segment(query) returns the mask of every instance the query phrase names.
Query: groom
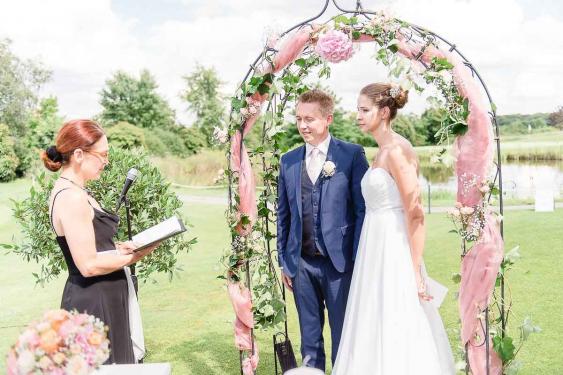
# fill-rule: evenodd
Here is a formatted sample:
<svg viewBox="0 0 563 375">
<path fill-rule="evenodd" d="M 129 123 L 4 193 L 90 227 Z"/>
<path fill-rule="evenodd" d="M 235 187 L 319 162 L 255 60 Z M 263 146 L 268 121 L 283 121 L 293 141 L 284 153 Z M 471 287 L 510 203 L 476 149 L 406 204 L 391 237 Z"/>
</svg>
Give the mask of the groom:
<svg viewBox="0 0 563 375">
<path fill-rule="evenodd" d="M 325 371 L 325 359 L 323 330 L 326 305 L 331 330 L 332 346 L 331 360 L 334 365 L 342 330 L 355 257 L 365 212 L 365 206 L 361 191 L 361 179 L 369 167 L 362 147 L 330 137 L 329 126 L 333 120 L 334 103 L 330 96 L 318 89 L 303 93 L 298 100 L 296 110 L 297 129 L 306 143 L 282 156 L 278 184 L 277 241 L 277 247 L 283 282 L 288 289 L 293 292 L 299 318 L 301 338 L 301 355 L 310 357 L 308 365 Z"/>
</svg>

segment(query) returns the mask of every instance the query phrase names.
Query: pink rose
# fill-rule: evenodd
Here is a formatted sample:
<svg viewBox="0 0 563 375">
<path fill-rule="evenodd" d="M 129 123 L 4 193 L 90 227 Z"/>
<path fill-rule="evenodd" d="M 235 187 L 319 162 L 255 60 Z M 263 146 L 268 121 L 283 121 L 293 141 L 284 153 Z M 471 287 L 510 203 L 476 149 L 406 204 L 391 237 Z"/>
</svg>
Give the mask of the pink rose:
<svg viewBox="0 0 563 375">
<path fill-rule="evenodd" d="M 59 335 L 63 338 L 63 340 L 70 336 L 71 334 L 75 332 L 76 328 L 75 324 L 71 321 L 69 320 L 67 321 L 66 321 L 60 326 L 58 331 Z"/>
<path fill-rule="evenodd" d="M 343 32 L 336 30 L 332 30 L 320 36 L 315 47 L 315 51 L 324 59 L 330 62 L 335 63 L 347 60 L 352 57 L 354 53 L 353 44 L 349 37 Z"/>
<path fill-rule="evenodd" d="M 76 325 L 81 325 L 88 321 L 88 315 L 84 314 L 76 314 L 78 315 L 73 315 L 72 320 Z"/>
<path fill-rule="evenodd" d="M 31 329 L 27 329 L 20 335 L 19 339 L 21 343 L 27 343 L 27 345 L 33 348 L 37 347 L 39 345 L 40 341 L 39 335 L 37 335 L 36 331 L 35 331 Z"/>
</svg>

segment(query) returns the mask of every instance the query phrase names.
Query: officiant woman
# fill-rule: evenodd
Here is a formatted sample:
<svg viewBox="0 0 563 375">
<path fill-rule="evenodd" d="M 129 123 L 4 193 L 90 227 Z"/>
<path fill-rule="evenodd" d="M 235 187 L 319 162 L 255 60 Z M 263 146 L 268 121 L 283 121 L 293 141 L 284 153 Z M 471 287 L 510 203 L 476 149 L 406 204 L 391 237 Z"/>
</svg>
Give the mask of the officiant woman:
<svg viewBox="0 0 563 375">
<path fill-rule="evenodd" d="M 61 171 L 50 196 L 49 205 L 51 225 L 65 260 L 69 274 L 63 291 L 61 307 L 69 311 L 75 309 L 79 312 L 93 315 L 101 320 L 109 327 L 108 336 L 110 343 L 110 356 L 107 363 L 136 363 L 129 322 L 129 294 L 128 283 L 124 267 L 136 262 L 153 251 L 156 245 L 138 252 L 133 252 L 135 246 L 130 242 L 115 245 L 114 238 L 118 229 L 119 217 L 103 208 L 85 187 L 88 181 L 99 179 L 109 162 L 108 141 L 103 128 L 93 120 L 81 119 L 66 122 L 57 134 L 55 145 L 42 152 L 41 157 L 46 168 L 54 172 Z M 109 250 L 117 250 L 117 252 L 102 254 Z"/>
</svg>

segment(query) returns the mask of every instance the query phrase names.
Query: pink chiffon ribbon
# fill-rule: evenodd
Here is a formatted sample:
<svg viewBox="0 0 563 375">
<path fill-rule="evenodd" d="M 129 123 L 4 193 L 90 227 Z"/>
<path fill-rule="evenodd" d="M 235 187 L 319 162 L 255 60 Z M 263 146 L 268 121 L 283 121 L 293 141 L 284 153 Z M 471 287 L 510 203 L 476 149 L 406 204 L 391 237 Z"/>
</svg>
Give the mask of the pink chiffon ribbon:
<svg viewBox="0 0 563 375">
<path fill-rule="evenodd" d="M 257 345 L 252 343 L 252 335 L 251 330 L 254 326 L 254 322 L 252 310 L 251 294 L 249 289 L 237 282 L 230 282 L 227 287 L 230 299 L 236 316 L 234 326 L 235 345 L 238 350 L 247 351 L 253 351 L 249 356 L 243 360 L 243 370 L 244 374 L 253 374 L 258 364 L 259 358 Z"/>
</svg>

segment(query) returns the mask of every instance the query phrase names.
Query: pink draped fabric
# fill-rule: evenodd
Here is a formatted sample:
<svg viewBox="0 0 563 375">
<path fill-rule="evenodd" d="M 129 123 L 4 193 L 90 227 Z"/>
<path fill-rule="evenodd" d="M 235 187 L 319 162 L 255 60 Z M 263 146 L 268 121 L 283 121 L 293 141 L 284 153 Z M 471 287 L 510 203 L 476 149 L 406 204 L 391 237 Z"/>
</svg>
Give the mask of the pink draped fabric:
<svg viewBox="0 0 563 375">
<path fill-rule="evenodd" d="M 255 327 L 252 310 L 251 294 L 249 289 L 236 282 L 232 282 L 228 284 L 228 291 L 231 302 L 236 315 L 234 324 L 235 344 L 238 350 L 250 351 L 253 349 L 251 328 Z M 254 342 L 254 352 L 250 353 L 249 357 L 243 360 L 243 370 L 244 374 L 253 374 L 258 364 L 259 359 L 258 354 L 258 347 Z"/>
<path fill-rule="evenodd" d="M 486 361 L 487 357 L 486 352 L 486 345 L 480 345 L 474 346 L 470 344 L 468 352 L 468 359 L 471 366 L 471 374 L 487 374 Z M 490 350 L 489 355 L 489 374 L 494 375 L 502 375 L 502 362 L 499 357 L 493 349 L 492 341 L 489 337 L 489 346 Z"/>
<path fill-rule="evenodd" d="M 250 290 L 241 284 L 242 283 L 228 283 L 228 290 L 232 305 L 234 310 L 237 317 L 242 323 L 250 328 L 254 328 L 254 322 L 253 318 L 252 309 L 251 295 Z"/>
<path fill-rule="evenodd" d="M 231 169 L 238 173 L 239 181 L 239 194 L 240 202 L 238 208 L 239 221 L 242 215 L 249 217 L 250 225 L 243 225 L 240 223 L 237 228 L 238 233 L 242 235 L 246 235 L 250 232 L 257 217 L 256 188 L 255 178 L 253 172 L 248 152 L 243 142 L 243 137 L 248 134 L 257 120 L 260 113 L 248 118 L 243 127 L 243 134 L 237 132 L 234 136 L 231 142 Z M 267 99 L 267 94 L 261 95 L 257 92 L 252 95 L 252 99 L 262 103 Z"/>
<path fill-rule="evenodd" d="M 479 346 L 485 338 L 479 316 L 490 303 L 491 293 L 495 284 L 500 264 L 503 258 L 503 242 L 496 218 L 491 214 L 487 214 L 485 226 L 481 238 L 465 256 L 461 265 L 461 282 L 459 298 L 459 306 L 462 325 L 461 337 L 463 343 L 469 342 L 469 357 L 473 374 L 486 374 L 484 363 L 486 357 L 484 346 Z M 500 360 L 491 345 L 491 369 L 496 369 L 491 374 L 502 374 L 502 362 L 498 368 Z M 475 340 L 477 334 L 481 339 Z"/>
<path fill-rule="evenodd" d="M 251 332 L 251 328 L 243 323 L 239 318 L 236 318 L 234 324 L 235 342 L 235 346 L 240 350 L 251 350 L 252 348 Z"/>
<path fill-rule="evenodd" d="M 254 348 L 254 354 L 251 355 L 243 360 L 243 374 L 246 375 L 253 375 L 258 365 L 259 359 L 258 348 L 257 343 L 255 343 Z"/>
<path fill-rule="evenodd" d="M 262 74 L 271 73 L 276 73 L 278 72 L 297 59 L 301 54 L 310 41 L 311 32 L 315 30 L 318 27 L 305 26 L 289 37 L 283 43 L 279 50 L 274 57 L 272 65 L 269 64 L 262 67 L 260 70 Z"/>
</svg>

